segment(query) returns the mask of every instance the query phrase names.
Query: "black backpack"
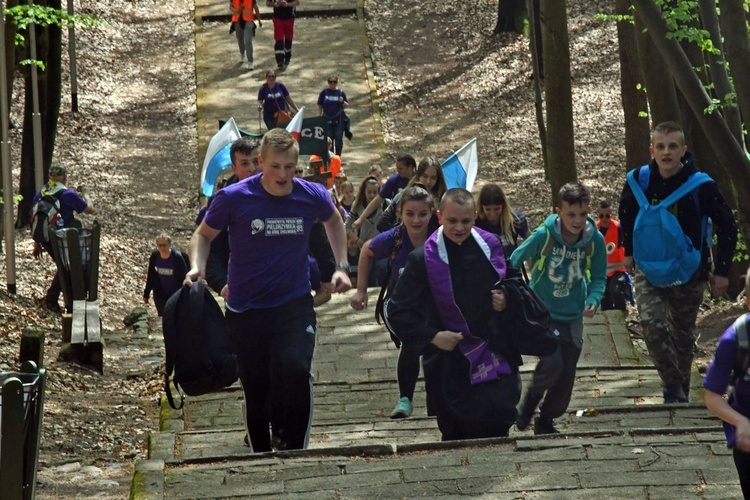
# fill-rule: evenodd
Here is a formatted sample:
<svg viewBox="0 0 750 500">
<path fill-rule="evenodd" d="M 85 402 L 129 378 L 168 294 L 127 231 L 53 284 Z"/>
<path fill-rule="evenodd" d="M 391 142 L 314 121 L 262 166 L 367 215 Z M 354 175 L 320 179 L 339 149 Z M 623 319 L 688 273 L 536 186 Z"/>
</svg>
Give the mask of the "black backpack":
<svg viewBox="0 0 750 500">
<path fill-rule="evenodd" d="M 165 306 L 163 318 L 163 331 L 166 355 L 165 390 L 170 406 L 175 409 L 182 408 L 184 399 L 183 392 L 191 397 L 217 391 L 234 383 L 239 378 L 236 357 L 232 350 L 229 332 L 223 313 L 217 302 L 202 282 L 197 280 L 191 287 L 184 286 L 169 298 Z M 170 387 L 170 378 L 173 374 L 174 387 L 180 392 L 181 401 L 179 407 L 175 406 Z"/>
<path fill-rule="evenodd" d="M 559 343 L 559 334 L 551 325 L 549 309 L 539 296 L 520 278 L 508 278 L 498 282 L 493 288 L 502 290 L 506 293 L 507 309 L 501 314 L 504 320 L 503 332 L 511 332 L 515 337 L 512 342 L 521 354 L 525 355 L 546 356 L 554 353 Z M 490 342 L 490 348 L 494 344 Z"/>
<path fill-rule="evenodd" d="M 49 243 L 49 232 L 50 228 L 57 230 L 63 228 L 63 220 L 60 212 L 62 194 L 66 188 L 62 184 L 58 184 L 55 188 L 45 195 L 43 194 L 37 202 L 32 206 L 31 231 L 32 237 L 35 242 L 43 245 Z"/>
</svg>

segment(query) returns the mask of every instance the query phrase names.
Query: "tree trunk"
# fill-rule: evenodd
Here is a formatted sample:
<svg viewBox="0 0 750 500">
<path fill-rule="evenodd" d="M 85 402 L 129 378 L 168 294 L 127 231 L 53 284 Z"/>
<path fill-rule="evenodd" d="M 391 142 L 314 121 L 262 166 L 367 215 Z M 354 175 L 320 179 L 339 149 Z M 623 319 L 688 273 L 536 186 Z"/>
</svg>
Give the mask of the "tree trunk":
<svg viewBox="0 0 750 500">
<path fill-rule="evenodd" d="M 666 66 L 662 56 L 656 48 L 653 41 L 649 35 L 639 13 L 636 8 L 635 17 L 635 26 L 638 55 L 643 78 L 646 88 L 651 124 L 655 125 L 665 121 L 680 121 L 679 107 L 673 80 L 663 70 Z"/>
<path fill-rule="evenodd" d="M 547 153 L 549 165 L 553 204 L 557 207 L 557 193 L 563 184 L 577 180 L 574 149 L 571 78 L 570 73 L 570 55 L 567 24 L 567 15 L 565 3 L 558 0 L 540 0 L 540 15 L 542 30 L 543 56 L 546 75 L 545 82 L 545 98 L 547 121 Z"/>
<path fill-rule="evenodd" d="M 57 26 L 49 26 L 45 28 L 37 28 L 37 58 L 45 63 L 45 71 L 38 70 L 38 91 L 42 133 L 43 172 L 46 180 L 52 161 L 61 101 L 62 78 L 62 46 L 61 29 Z M 21 169 L 19 190 L 23 198 L 19 204 L 18 216 L 16 223 L 17 227 L 22 227 L 28 224 L 33 198 L 37 190 L 35 180 L 33 122 L 32 118 L 33 104 L 30 69 L 26 74 L 24 120 L 21 153 Z M 46 3 L 53 8 L 60 9 L 61 5 L 60 0 L 52 0 Z"/>
<path fill-rule="evenodd" d="M 625 129 L 626 171 L 648 163 L 650 159 L 649 149 L 650 139 L 650 131 L 647 112 L 648 108 L 646 93 L 636 87 L 643 84 L 643 78 L 638 59 L 635 28 L 632 24 L 626 21 L 619 21 L 617 25 L 618 49 L 621 71 L 621 94 Z M 630 0 L 616 0 L 616 14 L 627 15 L 631 13 L 630 8 L 631 4 Z M 641 111 L 647 114 L 644 116 L 640 116 Z"/>
<path fill-rule="evenodd" d="M 703 27 L 708 31 L 714 47 L 719 50 L 719 54 L 708 53 L 708 57 L 710 74 L 716 96 L 722 103 L 726 103 L 727 96 L 735 92 L 730 80 L 726 67 L 722 44 L 722 37 L 720 29 L 715 0 L 700 0 L 699 5 Z M 742 132 L 742 125 L 739 110 L 736 106 L 724 106 L 721 111 L 729 127 L 739 144 L 744 144 Z"/>
<path fill-rule="evenodd" d="M 724 49 L 726 58 L 729 63 L 730 69 L 735 85 L 738 105 L 742 119 L 747 122 L 750 118 L 750 41 L 748 37 L 748 29 L 742 0 L 719 0 L 720 16 L 720 25 L 724 38 Z"/>
<path fill-rule="evenodd" d="M 542 89 L 542 78 L 540 66 L 541 56 L 542 53 L 540 27 L 538 23 L 533 22 L 534 19 L 539 20 L 538 5 L 538 0 L 527 0 L 527 10 L 529 17 L 529 41 L 532 64 L 532 74 L 535 97 L 535 113 L 540 139 L 545 177 L 546 182 L 550 181 L 549 165 L 547 159 L 547 148 L 546 129 L 544 119 Z"/>
<path fill-rule="evenodd" d="M 666 67 L 673 77 L 713 147 L 721 166 L 733 180 L 734 188 L 736 193 L 740 227 L 746 243 L 750 243 L 748 239 L 750 235 L 750 162 L 745 155 L 744 150 L 735 139 L 719 111 L 704 113 L 711 101 L 687 57 L 676 41 L 667 37 L 669 30 L 661 15 L 661 11 L 652 0 L 633 0 L 639 16 L 647 27 L 655 45 L 666 62 Z M 738 82 L 737 88 L 742 86 L 742 82 Z"/>
<path fill-rule="evenodd" d="M 15 70 L 15 56 L 16 52 L 15 43 L 16 27 L 9 15 L 5 20 L 5 24 L 4 28 L 5 36 L 4 44 L 5 49 L 6 69 L 7 95 L 9 104 L 12 103 L 12 93 Z M 15 6 L 18 4 L 18 0 L 7 0 L 4 7 L 7 9 Z"/>
</svg>

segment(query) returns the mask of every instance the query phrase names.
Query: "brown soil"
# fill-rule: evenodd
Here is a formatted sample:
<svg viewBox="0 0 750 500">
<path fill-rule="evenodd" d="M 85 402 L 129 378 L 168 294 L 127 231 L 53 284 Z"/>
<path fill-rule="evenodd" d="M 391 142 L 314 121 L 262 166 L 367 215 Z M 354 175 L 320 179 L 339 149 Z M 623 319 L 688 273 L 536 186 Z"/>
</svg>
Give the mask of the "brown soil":
<svg viewBox="0 0 750 500">
<path fill-rule="evenodd" d="M 82 11 L 105 19 L 109 25 L 78 33 L 79 113 L 70 113 L 65 102 L 56 147 L 56 160 L 70 166 L 71 185 L 84 185 L 98 213 L 85 221 L 97 220 L 103 225 L 100 293 L 105 339 L 114 339 L 105 350 L 105 375 L 57 360 L 60 319 L 34 306 L 52 277 L 53 263 L 33 260 L 28 232 L 17 232 L 18 296 L 0 293 L 0 370 L 16 370 L 20 332 L 24 328 L 41 328 L 48 332 L 45 360 L 50 373 L 41 453 L 38 498 L 127 498 L 135 459 L 145 458 L 146 435 L 156 427 L 160 392 L 160 368 L 142 363 L 147 356 L 160 356 L 158 330 L 156 339 L 133 340 L 121 320 L 141 299 L 146 263 L 156 231 L 167 230 L 179 246 L 185 247 L 197 207 L 195 87 L 192 3 L 187 0 L 169 2 L 112 0 L 106 3 L 84 0 L 77 3 Z M 367 24 L 373 51 L 386 146 L 391 157 L 407 152 L 419 158 L 430 154 L 443 159 L 473 136 L 478 138 L 480 165 L 479 183 L 501 181 L 514 204 L 538 224 L 549 210 L 550 191 L 544 181 L 534 112 L 527 39 L 513 35 L 489 36 L 496 20 L 493 2 L 443 3 L 366 0 Z M 594 15 L 610 8 L 611 1 L 569 1 L 577 161 L 580 179 L 590 186 L 596 199 L 617 200 L 624 179 L 622 114 L 619 103 L 618 67 L 614 26 L 594 20 Z M 730 306 L 712 307 L 702 314 L 698 330 L 701 345 L 710 345 L 741 309 Z M 12 122 L 22 123 L 23 91 L 15 85 Z M 19 128 L 12 135 L 15 166 L 21 141 Z M 72 461 L 91 468 L 59 467 Z"/>
</svg>

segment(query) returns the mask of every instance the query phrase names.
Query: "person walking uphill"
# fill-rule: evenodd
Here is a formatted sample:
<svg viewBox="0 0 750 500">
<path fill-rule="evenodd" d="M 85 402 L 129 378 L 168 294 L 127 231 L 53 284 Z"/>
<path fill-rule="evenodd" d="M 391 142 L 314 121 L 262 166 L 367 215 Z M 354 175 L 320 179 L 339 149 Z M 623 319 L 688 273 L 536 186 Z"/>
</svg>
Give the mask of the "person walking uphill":
<svg viewBox="0 0 750 500">
<path fill-rule="evenodd" d="M 254 70 L 253 57 L 253 39 L 256 30 L 255 19 L 262 28 L 262 22 L 260 18 L 260 12 L 257 5 L 257 0 L 230 0 L 230 10 L 232 14 L 232 27 L 230 31 L 234 30 L 237 40 L 240 53 L 240 63 L 243 63 L 247 55 L 247 66 L 249 70 Z"/>
<path fill-rule="evenodd" d="M 555 206 L 556 213 L 546 219 L 544 225 L 536 229 L 511 255 L 511 264 L 518 269 L 528 259 L 535 261 L 529 285 L 549 308 L 551 324 L 559 332 L 560 342 L 555 352 L 540 358 L 522 401 L 518 409 L 517 428 L 522 431 L 528 426 L 540 401 L 540 416 L 534 420 L 534 434 L 553 434 L 558 432 L 553 423 L 554 419 L 564 414 L 570 401 L 575 381 L 576 367 L 583 345 L 583 317 L 593 317 L 600 302 L 606 283 L 606 248 L 604 239 L 589 214 L 590 206 L 590 195 L 586 187 L 577 183 L 566 183 L 559 191 L 559 206 Z M 587 271 L 590 275 L 590 283 L 586 278 Z"/>
<path fill-rule="evenodd" d="M 59 214 L 62 221 L 62 226 L 66 228 L 75 227 L 81 227 L 80 222 L 75 219 L 74 213 L 93 214 L 94 209 L 91 203 L 84 199 L 81 193 L 66 187 L 67 179 L 67 169 L 60 165 L 52 165 L 49 170 L 49 180 L 34 197 L 32 204 L 32 212 L 43 196 L 52 196 L 59 200 Z M 44 299 L 44 307 L 59 314 L 62 310 L 59 306 L 59 297 L 62 290 L 59 278 L 59 273 L 56 273 Z M 35 240 L 33 254 L 35 258 L 39 258 L 43 251 L 50 255 L 54 259 L 51 243 L 47 241 L 41 243 Z M 31 213 L 32 222 L 35 214 Z"/>
<path fill-rule="evenodd" d="M 310 369 L 316 340 L 316 322 L 308 270 L 308 244 L 311 228 L 318 219 L 322 221 L 337 263 L 329 287 L 332 292 L 344 292 L 351 288 L 346 257 L 346 237 L 342 219 L 335 210 L 329 194 L 323 186 L 294 177 L 299 151 L 294 136 L 282 129 L 274 129 L 263 135 L 260 160 L 262 173 L 218 191 L 205 217 L 190 240 L 191 270 L 186 274 L 185 285 L 204 278 L 211 241 L 222 231 L 228 230 L 231 255 L 228 272 L 226 318 L 238 362 L 241 382 L 247 406 L 246 425 L 252 450 L 256 452 L 307 448 L 313 407 Z"/>
<path fill-rule="evenodd" d="M 622 191 L 619 209 L 620 219 L 624 234 L 625 259 L 624 266 L 631 275 L 635 266 L 636 304 L 640 315 L 645 343 L 663 384 L 664 403 L 686 403 L 689 397 L 695 323 L 709 277 L 713 296 L 722 296 L 728 287 L 728 274 L 736 243 L 737 229 L 730 209 L 715 183 L 705 174 L 698 172 L 685 143 L 684 134 L 679 124 L 665 121 L 652 130 L 650 151 L 653 159 L 648 165 L 632 170 Z M 711 268 L 707 216 L 711 219 L 716 232 L 718 247 L 714 253 L 714 268 L 711 274 Z M 658 225 L 648 225 L 650 213 L 661 217 Z M 666 240 L 663 236 L 667 222 L 673 235 Z M 687 242 L 682 245 L 672 244 L 678 240 Z M 687 192 L 679 193 L 688 182 Z M 652 204 L 648 211 L 642 208 Z M 696 180 L 703 183 L 695 187 Z"/>
<path fill-rule="evenodd" d="M 493 289 L 498 281 L 505 278 L 507 270 L 501 243 L 496 236 L 473 227 L 476 214 L 476 205 L 471 192 L 461 188 L 447 190 L 440 204 L 439 216 L 442 227 L 428 237 L 423 247 L 411 252 L 386 308 L 388 321 L 396 335 L 407 345 L 424 355 L 423 361 L 428 409 L 435 412 L 443 441 L 505 436 L 516 417 L 516 404 L 520 395 L 520 379 L 518 371 L 522 356 L 508 340 L 510 336 L 500 328 L 494 328 L 490 318 L 507 307 L 505 293 Z"/>
<path fill-rule="evenodd" d="M 294 32 L 294 24 L 296 13 L 296 7 L 300 5 L 300 0 L 266 0 L 266 6 L 273 7 L 274 44 L 275 57 L 278 69 L 282 69 L 289 65 L 292 55 L 292 47 Z"/>
<path fill-rule="evenodd" d="M 182 279 L 189 270 L 190 265 L 186 255 L 171 246 L 172 241 L 170 235 L 161 232 L 156 238 L 157 249 L 150 255 L 147 273 L 147 280 L 143 294 L 144 303 L 148 304 L 152 290 L 154 301 L 159 317 L 163 316 L 164 307 L 167 301 L 182 285 Z"/>
</svg>

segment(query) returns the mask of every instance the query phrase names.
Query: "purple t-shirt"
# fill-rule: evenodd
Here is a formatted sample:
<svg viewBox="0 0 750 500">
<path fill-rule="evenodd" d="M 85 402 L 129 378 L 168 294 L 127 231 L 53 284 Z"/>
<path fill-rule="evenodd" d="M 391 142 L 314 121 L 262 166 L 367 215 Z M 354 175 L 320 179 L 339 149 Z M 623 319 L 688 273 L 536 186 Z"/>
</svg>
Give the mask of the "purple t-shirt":
<svg viewBox="0 0 750 500">
<path fill-rule="evenodd" d="M 169 296 L 170 296 L 181 287 L 184 276 L 175 276 L 175 269 L 174 260 L 176 256 L 173 250 L 169 257 L 165 259 L 158 255 L 155 262 L 155 268 L 157 275 L 157 279 L 162 290 Z"/>
<path fill-rule="evenodd" d="M 263 102 L 263 118 L 273 118 L 273 115 L 280 109 L 286 109 L 286 104 L 285 97 L 289 95 L 288 89 L 286 87 L 283 83 L 277 81 L 272 89 L 265 84 L 260 87 L 257 100 Z"/>
<path fill-rule="evenodd" d="M 63 220 L 64 227 L 70 227 L 75 219 L 74 217 L 74 213 L 81 213 L 88 207 L 88 203 L 73 189 L 66 187 L 60 196 L 60 214 Z M 32 203 L 32 207 L 41 197 L 41 191 L 35 194 Z M 48 184 L 44 184 L 42 191 L 48 189 Z"/>
<path fill-rule="evenodd" d="M 238 183 L 228 186 L 217 192 L 204 220 L 209 227 L 219 230 L 228 230 L 231 253 L 228 271 L 229 295 L 226 306 L 237 313 L 250 309 L 277 307 L 311 292 L 307 257 L 310 227 L 317 220 L 327 221 L 335 211 L 329 194 L 323 186 L 295 178 L 292 193 L 284 196 L 275 196 L 268 193 L 261 184 L 262 175 L 256 175 Z"/>
<path fill-rule="evenodd" d="M 343 104 L 339 102 L 339 97 L 343 97 L 344 101 L 348 101 L 347 97 L 345 92 L 339 89 L 333 90 L 326 88 L 321 91 L 318 98 L 317 105 L 321 106 L 325 116 L 331 119 L 335 118 L 341 112 L 343 112 Z"/>
<path fill-rule="evenodd" d="M 400 230 L 401 247 L 394 257 L 391 267 L 391 276 L 388 285 L 389 292 L 393 289 L 402 269 L 406 264 L 408 254 L 415 248 L 408 236 L 406 229 L 403 225 L 399 225 L 385 232 L 379 234 L 372 239 L 370 243 L 370 249 L 374 255 L 374 260 L 379 260 L 385 258 L 390 258 L 396 242 L 395 233 Z"/>
<path fill-rule="evenodd" d="M 735 363 L 738 346 L 734 330 L 731 325 L 724 333 L 718 342 L 715 353 L 702 384 L 704 388 L 717 394 L 723 395 L 730 384 L 732 371 Z M 743 415 L 750 417 L 750 381 L 740 377 L 729 399 L 730 406 Z M 735 428 L 730 424 L 724 422 L 724 428 L 727 439 L 727 447 L 732 448 L 735 444 Z"/>
<path fill-rule="evenodd" d="M 399 192 L 405 188 L 408 183 L 410 179 L 402 177 L 397 173 L 389 177 L 379 192 L 379 196 L 384 199 L 393 199 Z"/>
</svg>

